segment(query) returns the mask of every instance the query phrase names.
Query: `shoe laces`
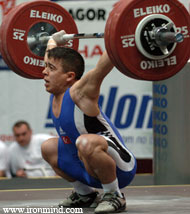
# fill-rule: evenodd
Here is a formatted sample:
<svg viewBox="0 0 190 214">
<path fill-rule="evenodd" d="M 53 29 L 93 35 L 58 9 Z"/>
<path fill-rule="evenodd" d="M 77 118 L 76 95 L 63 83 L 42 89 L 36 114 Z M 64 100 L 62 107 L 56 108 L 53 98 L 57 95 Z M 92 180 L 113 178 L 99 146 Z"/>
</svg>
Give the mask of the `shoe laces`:
<svg viewBox="0 0 190 214">
<path fill-rule="evenodd" d="M 107 192 L 103 194 L 101 198 L 102 201 L 111 201 L 111 199 L 113 199 L 114 197 L 114 199 L 118 196 L 117 193 L 113 192 Z"/>
<path fill-rule="evenodd" d="M 107 202 L 117 210 L 118 208 L 122 206 L 122 205 L 119 199 L 120 198 L 117 193 L 118 192 L 107 192 L 109 193 L 104 193 L 102 196 L 101 202 Z"/>
</svg>

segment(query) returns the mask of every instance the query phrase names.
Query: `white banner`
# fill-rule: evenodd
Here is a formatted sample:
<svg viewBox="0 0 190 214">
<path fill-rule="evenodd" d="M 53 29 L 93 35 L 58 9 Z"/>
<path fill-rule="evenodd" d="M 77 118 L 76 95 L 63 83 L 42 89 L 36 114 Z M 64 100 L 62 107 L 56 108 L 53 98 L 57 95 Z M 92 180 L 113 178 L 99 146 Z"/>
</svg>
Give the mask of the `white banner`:
<svg viewBox="0 0 190 214">
<path fill-rule="evenodd" d="M 152 127 L 152 83 L 150 82 L 131 79 L 125 76 L 116 69 L 114 69 L 106 78 L 103 83 L 101 90 L 100 103 L 104 111 L 121 133 L 128 148 L 134 153 L 137 158 L 153 158 Z M 10 71 L 1 58 L 0 63 L 0 98 L 1 102 L 0 109 L 0 140 L 8 142 L 12 142 L 12 125 L 18 120 L 23 119 L 28 121 L 32 126 L 34 133 L 49 133 L 56 134 L 55 129 L 51 126 L 53 125 L 49 114 L 49 95 L 45 90 L 43 80 L 31 80 L 23 78 Z M 116 0 L 108 1 L 77 1 L 58 1 L 57 3 L 61 5 L 70 12 L 73 16 L 80 32 L 90 33 L 95 32 L 104 32 L 105 23 Z M 86 63 L 86 72 L 94 67 L 105 48 L 103 39 L 89 39 L 87 40 L 80 40 L 79 52 L 84 56 Z M 0 1 L 1 9 L 0 14 L 1 22 L 4 13 L 13 5 L 17 5 L 22 2 L 26 2 L 23 0 Z M 189 1 L 184 0 L 186 7 L 189 7 Z"/>
</svg>

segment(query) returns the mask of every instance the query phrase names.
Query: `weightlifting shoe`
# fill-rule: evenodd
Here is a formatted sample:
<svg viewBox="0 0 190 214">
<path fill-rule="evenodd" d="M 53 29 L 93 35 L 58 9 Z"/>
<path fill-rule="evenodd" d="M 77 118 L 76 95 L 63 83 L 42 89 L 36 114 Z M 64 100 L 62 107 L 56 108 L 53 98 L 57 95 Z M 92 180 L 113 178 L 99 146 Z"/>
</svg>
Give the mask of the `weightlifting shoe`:
<svg viewBox="0 0 190 214">
<path fill-rule="evenodd" d="M 72 194 L 67 198 L 60 202 L 58 206 L 61 207 L 72 207 L 89 208 L 93 208 L 97 207 L 98 203 L 98 195 L 99 193 L 95 191 L 96 192 L 91 193 L 87 195 L 81 195 L 76 192 L 72 192 Z"/>
<path fill-rule="evenodd" d="M 95 212 L 96 214 L 107 213 L 115 213 L 123 211 L 126 209 L 126 202 L 123 192 L 122 195 L 123 196 L 122 198 L 118 196 L 119 195 L 115 192 L 107 192 L 109 193 L 104 193 L 101 198 L 99 203 L 95 210 Z"/>
</svg>

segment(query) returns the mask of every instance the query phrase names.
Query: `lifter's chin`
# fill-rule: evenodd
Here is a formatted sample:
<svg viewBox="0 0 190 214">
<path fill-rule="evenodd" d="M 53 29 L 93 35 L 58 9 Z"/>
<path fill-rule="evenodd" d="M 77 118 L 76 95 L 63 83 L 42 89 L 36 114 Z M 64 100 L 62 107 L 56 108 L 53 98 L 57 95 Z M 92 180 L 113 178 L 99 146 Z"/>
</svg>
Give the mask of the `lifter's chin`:
<svg viewBox="0 0 190 214">
<path fill-rule="evenodd" d="M 45 86 L 45 90 L 50 93 L 51 93 L 51 89 L 49 87 Z"/>
<path fill-rule="evenodd" d="M 50 93 L 54 93 L 50 90 L 46 89 L 47 92 Z"/>
</svg>

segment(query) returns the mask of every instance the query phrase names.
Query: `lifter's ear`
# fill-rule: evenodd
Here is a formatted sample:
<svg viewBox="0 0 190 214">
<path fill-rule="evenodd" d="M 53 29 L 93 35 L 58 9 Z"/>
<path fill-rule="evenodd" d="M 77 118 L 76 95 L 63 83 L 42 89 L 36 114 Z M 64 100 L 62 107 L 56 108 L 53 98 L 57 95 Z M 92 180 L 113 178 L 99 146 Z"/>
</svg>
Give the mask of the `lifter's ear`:
<svg viewBox="0 0 190 214">
<path fill-rule="evenodd" d="M 76 80 L 76 76 L 75 72 L 71 71 L 70 71 L 66 73 L 67 75 L 67 81 L 70 82 L 71 82 Z"/>
</svg>

